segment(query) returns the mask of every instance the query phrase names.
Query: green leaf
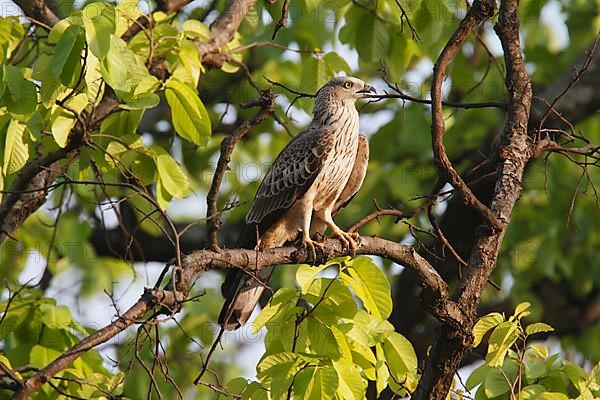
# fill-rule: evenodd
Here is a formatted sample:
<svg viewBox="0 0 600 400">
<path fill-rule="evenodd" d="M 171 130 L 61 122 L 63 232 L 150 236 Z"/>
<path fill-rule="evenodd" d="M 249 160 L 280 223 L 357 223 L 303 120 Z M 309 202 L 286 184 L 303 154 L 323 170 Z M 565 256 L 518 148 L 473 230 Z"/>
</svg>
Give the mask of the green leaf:
<svg viewBox="0 0 600 400">
<path fill-rule="evenodd" d="M 296 279 L 301 289 L 302 294 L 306 294 L 308 291 L 315 278 L 320 272 L 329 267 L 329 265 L 313 266 L 305 264 L 301 264 L 298 268 L 296 272 Z"/>
<path fill-rule="evenodd" d="M 121 109 L 130 110 L 141 110 L 153 108 L 157 106 L 160 102 L 160 98 L 157 94 L 153 93 L 149 95 L 135 100 L 128 101 L 127 103 L 119 105 Z"/>
<path fill-rule="evenodd" d="M 29 158 L 28 147 L 23 136 L 26 130 L 26 125 L 22 124 L 16 120 L 12 119 L 7 127 L 4 151 L 3 171 L 7 174 L 19 171 L 25 164 Z"/>
<path fill-rule="evenodd" d="M 539 354 L 542 358 L 546 359 L 548 356 L 549 352 L 547 347 L 542 345 L 529 345 L 530 348 Z"/>
<path fill-rule="evenodd" d="M 584 369 L 578 365 L 565 361 L 563 369 L 565 373 L 573 385 L 582 393 L 585 389 L 586 385 L 586 381 L 588 376 Z"/>
<path fill-rule="evenodd" d="M 556 392 L 546 392 L 539 394 L 539 395 L 536 400 L 567 400 L 570 398 L 569 397 L 562 393 Z"/>
<path fill-rule="evenodd" d="M 59 78 L 62 83 L 67 86 L 72 87 L 77 83 L 81 69 L 81 63 L 80 56 L 85 44 L 83 32 L 80 26 L 76 25 L 70 25 L 61 36 L 56 46 L 53 57 L 51 71 L 55 78 Z"/>
<path fill-rule="evenodd" d="M 344 58 L 335 52 L 328 52 L 323 58 L 326 63 L 331 75 L 334 75 L 339 72 L 346 72 L 347 74 L 351 74 L 352 70 Z"/>
<path fill-rule="evenodd" d="M 546 390 L 546 389 L 543 385 L 535 384 L 533 385 L 529 385 L 523 388 L 520 393 L 519 398 L 521 400 L 534 400 L 538 398 L 539 394 L 540 394 Z"/>
<path fill-rule="evenodd" d="M 490 398 L 496 397 L 508 392 L 510 388 L 509 384 L 507 383 L 501 372 L 497 369 L 492 369 L 487 376 L 485 380 L 485 394 Z"/>
<path fill-rule="evenodd" d="M 417 364 L 418 360 L 412 345 L 404 336 L 396 332 L 392 332 L 390 335 L 383 339 L 382 347 L 389 367 L 390 373 L 394 377 L 396 381 L 403 382 L 406 378 L 407 374 L 415 374 L 417 370 Z"/>
<path fill-rule="evenodd" d="M 110 48 L 111 40 L 111 35 L 115 33 L 115 12 L 113 6 L 105 3 L 91 3 L 84 8 L 82 14 L 85 30 L 86 39 L 89 46 L 90 50 L 97 58 L 101 60 L 105 58 Z"/>
<path fill-rule="evenodd" d="M 390 34 L 384 23 L 375 18 L 370 13 L 364 13 L 360 21 L 360 28 L 356 33 L 356 44 L 359 55 L 362 60 L 369 62 L 373 62 L 383 58 L 387 55 L 390 43 Z"/>
<path fill-rule="evenodd" d="M 554 331 L 554 327 L 553 329 L 550 325 L 540 322 L 536 323 L 534 323 L 527 326 L 525 330 L 526 335 L 532 335 L 537 333 Z"/>
<path fill-rule="evenodd" d="M 211 122 L 208 113 L 196 92 L 188 86 L 174 79 L 170 79 L 167 83 L 165 93 L 169 105 L 171 109 L 172 118 L 175 129 L 181 137 L 197 145 L 205 145 L 211 134 Z"/>
<path fill-rule="evenodd" d="M 480 344 L 482 340 L 485 335 L 490 329 L 494 328 L 501 323 L 504 322 L 504 316 L 499 313 L 495 312 L 486 315 L 478 320 L 473 328 L 474 341 L 472 346 L 475 348 Z"/>
<path fill-rule="evenodd" d="M 187 177 L 179 165 L 168 153 L 158 146 L 153 146 L 152 149 L 154 152 L 154 158 L 157 168 L 159 176 L 159 180 L 166 191 L 174 197 L 182 198 L 188 195 L 190 191 L 190 185 Z"/>
<path fill-rule="evenodd" d="M 325 400 L 333 398 L 337 390 L 339 384 L 338 377 L 336 370 L 332 366 L 320 367 L 315 366 L 306 368 L 299 372 L 294 379 L 293 393 L 295 399 L 314 400 Z"/>
<path fill-rule="evenodd" d="M 510 348 L 518 338 L 518 327 L 516 322 L 507 321 L 498 325 L 493 331 L 489 339 L 488 352 L 486 356 L 486 362 L 491 366 L 500 367 L 503 363 L 506 354 Z"/>
<path fill-rule="evenodd" d="M 39 368 L 42 368 L 46 366 L 61 355 L 61 352 L 57 350 L 49 348 L 36 344 L 31 349 L 29 357 L 31 364 Z"/>
<path fill-rule="evenodd" d="M 196 45 L 190 40 L 184 40 L 180 43 L 178 57 L 181 65 L 173 72 L 173 76 L 180 81 L 190 85 L 197 88 L 200 76 L 200 75 L 204 70 L 203 66 L 202 66 Z"/>
<path fill-rule="evenodd" d="M 257 376 L 263 384 L 270 384 L 273 398 L 280 398 L 279 394 L 284 394 L 291 385 L 295 374 L 303 368 L 308 363 L 300 356 L 290 352 L 282 352 L 270 355 L 261 360 L 257 368 Z"/>
<path fill-rule="evenodd" d="M 383 350 L 380 344 L 376 344 L 376 354 L 377 358 L 376 367 L 376 388 L 378 396 L 387 386 L 390 376 L 389 370 L 387 365 L 384 360 Z"/>
<path fill-rule="evenodd" d="M 68 137 L 75 124 L 75 118 L 72 113 L 69 112 L 57 105 L 53 107 L 50 118 L 52 135 L 59 146 L 63 148 L 66 146 Z"/>
<path fill-rule="evenodd" d="M 346 331 L 340 327 L 340 329 L 344 331 L 348 337 L 366 347 L 371 347 L 380 342 L 394 331 L 394 328 L 388 321 L 379 319 L 368 313 L 363 310 L 359 310 L 354 317 L 350 329 Z"/>
<path fill-rule="evenodd" d="M 51 69 L 53 57 L 51 54 L 42 54 L 36 59 L 32 75 L 34 80 L 40 81 L 41 85 L 40 91 L 39 91 L 42 104 L 47 107 L 54 105 L 56 100 L 66 89 L 60 82 L 60 80 L 51 73 Z"/>
<path fill-rule="evenodd" d="M 116 10 L 116 21 L 115 35 L 119 37 L 128 29 L 130 25 L 140 17 L 144 15 L 138 7 L 139 0 L 123 0 L 118 3 Z"/>
<path fill-rule="evenodd" d="M 377 318 L 384 320 L 388 318 L 391 313 L 393 305 L 392 303 L 390 285 L 383 271 L 368 257 L 357 257 L 350 262 L 348 266 L 341 275 L 342 281 L 351 288 L 364 304 L 366 310 L 373 314 Z"/>
<path fill-rule="evenodd" d="M 520 319 L 530 315 L 530 311 L 528 311 L 531 306 L 532 305 L 528 302 L 522 302 L 516 306 L 514 314 L 509 318 L 509 321 L 513 321 L 515 318 Z"/>
<path fill-rule="evenodd" d="M 539 357 L 534 353 L 526 356 L 526 361 L 524 367 L 526 376 L 529 382 L 532 382 L 541 377 L 547 374 L 547 366 L 543 358 Z"/>
<path fill-rule="evenodd" d="M 338 396 L 342 399 L 348 400 L 352 399 L 357 400 L 365 399 L 365 393 L 366 387 L 365 382 L 361 376 L 361 372 L 359 367 L 351 362 L 343 361 L 334 361 L 333 366 L 337 373 L 339 380 L 339 385 L 337 391 Z"/>
<path fill-rule="evenodd" d="M 333 76 L 323 58 L 313 57 L 308 57 L 303 63 L 302 75 L 301 76 L 302 88 L 310 93 L 314 93 L 328 81 Z"/>
<path fill-rule="evenodd" d="M 169 204 L 173 197 L 165 188 L 162 180 L 160 178 L 157 182 L 156 189 L 156 195 L 157 201 L 162 210 L 166 210 Z"/>
<path fill-rule="evenodd" d="M 4 74 L 6 89 L 5 88 L 4 98 L 8 111 L 13 114 L 22 115 L 29 115 L 36 109 L 37 101 L 37 92 L 34 83 L 24 78 L 22 71 L 17 67 L 10 65 L 6 65 L 4 68 Z"/>
<path fill-rule="evenodd" d="M 209 27 L 205 24 L 197 20 L 193 19 L 187 19 L 183 24 L 183 31 L 188 37 L 201 39 L 202 41 L 207 40 L 210 36 L 210 31 Z"/>
<path fill-rule="evenodd" d="M 100 132 L 103 134 L 107 134 L 118 137 L 131 134 L 135 134 L 142 116 L 143 112 L 138 110 L 132 111 L 114 112 L 102 121 Z"/>
<path fill-rule="evenodd" d="M 490 372 L 494 369 L 484 363 L 471 372 L 471 373 L 467 379 L 465 384 L 465 388 L 469 391 L 473 389 L 478 385 L 485 381 Z"/>
<path fill-rule="evenodd" d="M 65 306 L 57 306 L 49 304 L 42 304 L 40 307 L 42 322 L 47 326 L 54 329 L 67 330 L 69 329 L 72 323 L 72 317 L 69 308 Z"/>
<path fill-rule="evenodd" d="M 248 380 L 242 377 L 236 377 L 228 382 L 226 386 L 229 392 L 235 394 L 240 394 L 247 388 L 249 384 Z"/>
<path fill-rule="evenodd" d="M 256 333 L 268 322 L 275 318 L 280 313 L 286 309 L 295 306 L 298 295 L 297 290 L 289 288 L 280 288 L 275 294 L 252 323 L 252 330 Z"/>
<path fill-rule="evenodd" d="M 86 61 L 85 75 L 84 77 L 87 91 L 86 91 L 88 102 L 91 104 L 97 105 L 102 99 L 102 95 L 104 86 L 102 81 L 101 64 L 99 59 L 90 52 L 87 56 Z"/>
<path fill-rule="evenodd" d="M 114 35 L 110 35 L 110 48 L 102 63 L 101 72 L 106 82 L 115 92 L 119 97 L 127 102 L 139 99 L 147 96 L 153 93 L 158 87 L 160 83 L 155 77 L 151 75 L 146 67 L 143 59 L 132 51 L 122 39 Z"/>
</svg>

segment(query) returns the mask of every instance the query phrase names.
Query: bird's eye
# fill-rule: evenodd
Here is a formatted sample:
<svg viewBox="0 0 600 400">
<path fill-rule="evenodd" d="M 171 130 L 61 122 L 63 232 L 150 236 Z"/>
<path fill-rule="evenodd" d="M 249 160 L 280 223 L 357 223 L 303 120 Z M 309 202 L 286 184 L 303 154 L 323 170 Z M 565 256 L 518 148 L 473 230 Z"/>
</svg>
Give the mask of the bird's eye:
<svg viewBox="0 0 600 400">
<path fill-rule="evenodd" d="M 346 89 L 350 89 L 353 85 L 352 82 L 348 81 L 347 80 L 344 84 L 344 86 Z"/>
</svg>

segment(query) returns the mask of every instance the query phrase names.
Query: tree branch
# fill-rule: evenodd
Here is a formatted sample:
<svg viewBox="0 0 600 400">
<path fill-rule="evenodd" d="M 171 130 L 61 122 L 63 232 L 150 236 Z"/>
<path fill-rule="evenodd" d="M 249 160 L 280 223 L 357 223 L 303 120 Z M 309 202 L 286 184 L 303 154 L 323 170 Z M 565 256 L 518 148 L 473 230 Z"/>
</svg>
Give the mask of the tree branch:
<svg viewBox="0 0 600 400">
<path fill-rule="evenodd" d="M 139 300 L 115 321 L 84 339 L 46 366 L 24 381 L 22 388 L 15 393 L 12 400 L 25 399 L 87 351 L 107 341 L 128 327 L 140 322 L 147 312 L 160 309 L 164 314 L 178 311 L 181 303 L 188 293 L 198 276 L 208 270 L 218 268 L 241 268 L 253 272 L 275 265 L 302 263 L 312 259 L 312 255 L 302 247 L 284 247 L 261 251 L 244 249 L 223 249 L 217 252 L 210 250 L 200 250 L 184 257 L 182 261 L 182 272 L 176 275 L 177 279 L 168 283 L 164 290 L 156 289 L 146 289 Z M 416 272 L 427 294 L 428 307 L 436 317 L 454 326 L 458 326 L 466 322 L 462 310 L 447 297 L 448 291 L 447 285 L 431 265 L 411 247 L 375 237 L 363 237 L 356 254 L 375 255 L 387 258 Z M 328 239 L 323 242 L 323 251 L 319 253 L 317 262 L 321 263 L 332 258 L 349 255 L 349 250 L 344 248 L 338 239 Z"/>
<path fill-rule="evenodd" d="M 221 142 L 220 156 L 217 165 L 206 200 L 207 204 L 207 241 L 209 249 L 216 250 L 219 248 L 217 233 L 221 226 L 221 222 L 217 206 L 219 192 L 223 177 L 228 168 L 232 153 L 236 144 L 245 134 L 258 125 L 274 112 L 275 101 L 275 97 L 271 89 L 263 92 L 261 98 L 251 105 L 258 105 L 262 108 L 254 117 L 246 121 L 241 125 L 230 135 Z"/>
<path fill-rule="evenodd" d="M 42 22 L 51 27 L 53 27 L 60 20 L 56 14 L 50 9 L 44 0 L 13 0 L 22 10 L 25 15 L 29 17 Z"/>
<path fill-rule="evenodd" d="M 432 107 L 432 144 L 434 155 L 434 159 L 437 165 L 442 179 L 448 181 L 459 193 L 465 204 L 475 208 L 490 224 L 491 228 L 498 230 L 501 229 L 501 225 L 489 208 L 480 201 L 472 192 L 454 168 L 446 153 L 443 141 L 445 126 L 442 110 L 442 86 L 444 73 L 447 65 L 454 57 L 470 33 L 485 20 L 492 16 L 495 8 L 493 3 L 484 0 L 475 2 L 442 51 L 434 67 L 433 72 L 431 93 Z"/>
<path fill-rule="evenodd" d="M 509 92 L 510 102 L 499 155 L 496 186 L 490 210 L 501 223 L 499 231 L 490 229 L 491 220 L 486 220 L 478 229 L 476 241 L 470 256 L 466 273 L 453 297 L 467 316 L 467 322 L 462 331 L 458 330 L 446 323 L 442 324 L 436 337 L 413 399 L 442 399 L 446 397 L 454 376 L 464 355 L 469 349 L 473 339 L 471 332 L 477 316 L 477 308 L 485 285 L 496 264 L 498 253 L 506 227 L 511 218 L 513 208 L 520 195 L 522 187 L 522 179 L 525 167 L 532 155 L 532 147 L 527 132 L 532 93 L 530 80 L 526 72 L 519 41 L 518 0 L 502 0 L 499 21 L 495 29 L 502 43 L 507 71 L 505 84 Z M 480 6 L 476 1 L 472 7 Z M 487 5 L 493 8 L 493 2 Z"/>
<path fill-rule="evenodd" d="M 203 42 L 196 41 L 196 45 L 201 56 L 202 65 L 220 67 L 227 58 L 227 54 L 220 50 L 233 39 L 236 32 L 247 14 L 254 5 L 257 0 L 233 0 L 228 8 L 211 26 L 211 37 L 207 40 Z"/>
</svg>

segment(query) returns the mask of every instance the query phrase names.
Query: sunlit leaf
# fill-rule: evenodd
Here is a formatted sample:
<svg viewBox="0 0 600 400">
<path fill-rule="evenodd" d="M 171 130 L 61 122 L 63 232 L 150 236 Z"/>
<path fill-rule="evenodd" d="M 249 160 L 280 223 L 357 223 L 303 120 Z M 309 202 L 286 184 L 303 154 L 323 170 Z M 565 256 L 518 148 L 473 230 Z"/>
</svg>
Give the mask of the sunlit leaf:
<svg viewBox="0 0 600 400">
<path fill-rule="evenodd" d="M 494 312 L 480 318 L 476 323 L 473 329 L 474 341 L 472 346 L 477 347 L 481 342 L 486 333 L 491 329 L 494 328 L 501 323 L 504 322 L 504 317 L 502 314 Z"/>
<path fill-rule="evenodd" d="M 501 366 L 509 349 L 518 338 L 518 327 L 516 322 L 506 321 L 498 325 L 492 332 L 489 339 L 488 350 L 486 357 L 486 362 L 491 366 Z"/>
<path fill-rule="evenodd" d="M 203 104 L 195 91 L 188 86 L 174 79 L 170 79 L 166 86 L 165 94 L 170 107 L 173 122 L 176 132 L 183 138 L 198 145 L 205 145 L 211 133 L 211 122 L 208 114 Z"/>
<path fill-rule="evenodd" d="M 70 25 L 64 32 L 57 43 L 52 62 L 51 73 L 57 78 L 66 86 L 73 87 L 79 79 L 79 75 L 81 71 L 81 54 L 85 44 L 84 33 L 80 26 L 76 25 Z"/>
<path fill-rule="evenodd" d="M 102 60 L 107 54 L 110 48 L 110 37 L 115 31 L 115 13 L 114 9 L 111 5 L 103 3 L 93 3 L 87 5 L 82 12 L 82 16 L 85 28 L 86 39 L 89 46 L 90 50 L 98 59 Z"/>
<path fill-rule="evenodd" d="M 157 146 L 153 146 L 154 158 L 157 168 L 159 176 L 159 179 L 164 189 L 174 197 L 182 198 L 188 195 L 190 191 L 190 185 L 187 177 L 179 165 L 168 153 Z"/>
<path fill-rule="evenodd" d="M 524 332 L 528 335 L 532 335 L 537 333 L 548 332 L 554 331 L 554 327 L 553 329 L 550 325 L 541 322 L 535 323 L 534 323 L 527 326 Z"/>
<path fill-rule="evenodd" d="M 293 390 L 295 398 L 307 400 L 323 400 L 332 399 L 336 392 L 339 384 L 337 372 L 332 366 L 325 367 L 309 367 L 302 370 L 295 376 Z"/>
<path fill-rule="evenodd" d="M 22 124 L 16 120 L 12 119 L 8 125 L 6 133 L 4 148 L 4 153 L 3 170 L 6 173 L 12 173 L 16 172 L 22 168 L 29 158 L 28 147 L 25 141 L 24 135 L 26 131 L 26 125 Z"/>
</svg>

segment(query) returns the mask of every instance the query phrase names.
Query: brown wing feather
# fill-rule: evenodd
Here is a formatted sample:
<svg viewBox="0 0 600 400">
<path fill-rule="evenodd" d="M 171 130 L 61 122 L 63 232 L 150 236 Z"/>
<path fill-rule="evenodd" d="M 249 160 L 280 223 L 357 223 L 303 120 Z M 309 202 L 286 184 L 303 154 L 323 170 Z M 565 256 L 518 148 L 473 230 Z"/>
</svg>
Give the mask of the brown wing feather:
<svg viewBox="0 0 600 400">
<path fill-rule="evenodd" d="M 314 181 L 322 167 L 323 156 L 322 145 L 319 140 L 322 135 L 315 128 L 310 128 L 295 136 L 280 153 L 267 173 L 260 185 L 251 208 L 245 219 L 248 224 L 259 224 L 261 234 L 284 212 L 292 206 L 296 200 L 306 193 Z"/>
<path fill-rule="evenodd" d="M 311 186 L 321 169 L 326 144 L 320 143 L 321 133 L 312 127 L 295 136 L 280 153 L 267 173 L 260 185 L 251 209 L 246 217 L 247 226 L 241 234 L 240 245 L 247 248 L 253 248 L 256 243 L 256 237 L 263 233 L 273 225 Z M 219 317 L 219 322 L 226 330 L 236 329 L 247 321 L 260 298 L 264 290 L 264 286 L 272 273 L 272 268 L 262 269 L 258 275 L 260 283 L 242 270 L 230 269 L 222 286 L 222 294 L 226 299 Z"/>
</svg>

